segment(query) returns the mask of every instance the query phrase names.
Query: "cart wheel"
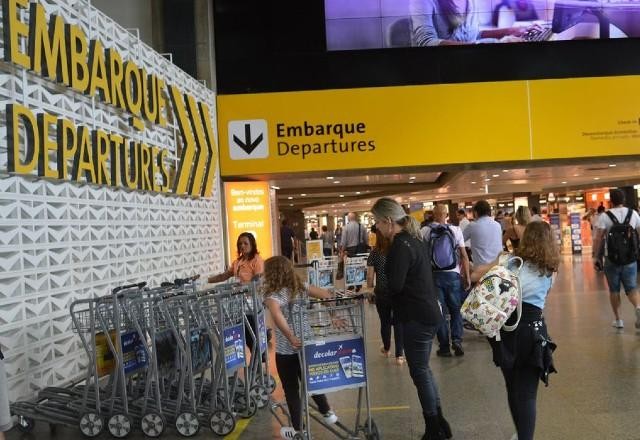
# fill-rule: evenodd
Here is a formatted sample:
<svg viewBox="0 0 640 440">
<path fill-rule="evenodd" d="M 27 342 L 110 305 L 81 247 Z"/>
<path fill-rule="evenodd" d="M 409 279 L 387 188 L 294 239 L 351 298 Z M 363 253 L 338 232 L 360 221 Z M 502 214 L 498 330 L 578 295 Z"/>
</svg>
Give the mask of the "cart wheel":
<svg viewBox="0 0 640 440">
<path fill-rule="evenodd" d="M 18 422 L 17 426 L 18 430 L 24 433 L 28 433 L 32 432 L 35 426 L 35 420 L 31 418 L 22 416 L 18 416 Z"/>
<path fill-rule="evenodd" d="M 247 408 L 247 404 L 245 395 L 237 395 L 234 401 L 235 405 L 235 409 L 239 416 L 243 418 L 249 418 L 253 417 L 256 413 L 258 408 L 256 401 L 251 395 L 249 398 L 249 404 Z"/>
<path fill-rule="evenodd" d="M 255 399 L 258 409 L 262 409 L 266 406 L 268 402 L 270 397 L 268 392 L 265 387 L 260 385 L 255 385 L 257 386 L 252 387 L 250 393 L 251 397 Z"/>
<path fill-rule="evenodd" d="M 149 412 L 144 415 L 141 420 L 141 429 L 145 436 L 152 438 L 156 438 L 161 436 L 164 431 L 166 426 L 166 422 L 163 416 L 155 412 Z"/>
<path fill-rule="evenodd" d="M 196 414 L 189 412 L 183 412 L 178 415 L 175 424 L 176 428 L 179 434 L 185 437 L 191 437 L 197 434 L 200 428 L 200 424 Z"/>
<path fill-rule="evenodd" d="M 221 436 L 225 436 L 229 434 L 235 430 L 236 424 L 233 414 L 228 411 L 224 410 L 215 410 L 211 415 L 209 421 L 211 430 L 217 435 Z"/>
<path fill-rule="evenodd" d="M 299 434 L 298 432 L 294 434 L 293 439 L 294 440 L 305 440 L 304 436 L 300 433 Z"/>
<path fill-rule="evenodd" d="M 275 379 L 272 375 L 268 374 L 270 375 L 265 374 L 264 377 L 264 383 L 269 393 L 270 394 L 274 392 L 276 387 L 276 381 Z"/>
<path fill-rule="evenodd" d="M 120 413 L 116 413 L 109 418 L 107 425 L 108 430 L 111 435 L 116 438 L 124 438 L 128 436 L 132 431 L 133 421 L 130 416 Z"/>
<path fill-rule="evenodd" d="M 371 429 L 369 432 L 368 427 L 368 422 L 368 418 L 364 425 L 364 429 L 366 434 L 366 439 L 369 440 L 378 440 L 381 438 L 379 429 L 378 428 L 374 420 L 372 418 L 371 421 Z"/>
<path fill-rule="evenodd" d="M 80 431 L 85 437 L 92 438 L 97 436 L 101 433 L 104 428 L 104 421 L 98 414 L 91 412 L 82 415 L 78 423 Z"/>
</svg>

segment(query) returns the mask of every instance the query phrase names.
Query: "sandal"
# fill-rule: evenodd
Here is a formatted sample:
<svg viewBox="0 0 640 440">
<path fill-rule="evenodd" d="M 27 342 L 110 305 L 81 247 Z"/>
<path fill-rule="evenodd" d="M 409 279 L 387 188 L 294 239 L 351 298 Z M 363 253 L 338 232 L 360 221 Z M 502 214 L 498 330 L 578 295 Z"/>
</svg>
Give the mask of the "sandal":
<svg viewBox="0 0 640 440">
<path fill-rule="evenodd" d="M 380 352 L 382 356 L 386 358 L 390 357 L 390 350 L 385 350 L 384 346 L 381 346 L 380 348 Z"/>
<path fill-rule="evenodd" d="M 396 357 L 396 363 L 398 366 L 402 366 L 406 361 L 405 357 L 403 356 L 400 356 Z"/>
</svg>

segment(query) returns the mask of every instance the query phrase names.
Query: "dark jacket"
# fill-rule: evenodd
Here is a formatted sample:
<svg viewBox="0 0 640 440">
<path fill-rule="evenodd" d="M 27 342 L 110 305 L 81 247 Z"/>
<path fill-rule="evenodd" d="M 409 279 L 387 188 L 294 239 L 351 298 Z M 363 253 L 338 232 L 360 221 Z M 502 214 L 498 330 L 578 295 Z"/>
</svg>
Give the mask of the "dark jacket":
<svg viewBox="0 0 640 440">
<path fill-rule="evenodd" d="M 433 280 L 432 268 L 428 256 L 429 252 L 428 245 L 424 242 L 412 236 L 406 232 L 402 231 L 395 236 L 386 259 L 385 271 L 387 275 L 388 288 L 392 295 L 394 311 L 396 319 L 401 322 L 415 321 L 428 325 L 437 326 L 442 320 L 442 314 L 437 299 L 438 295 Z"/>
</svg>

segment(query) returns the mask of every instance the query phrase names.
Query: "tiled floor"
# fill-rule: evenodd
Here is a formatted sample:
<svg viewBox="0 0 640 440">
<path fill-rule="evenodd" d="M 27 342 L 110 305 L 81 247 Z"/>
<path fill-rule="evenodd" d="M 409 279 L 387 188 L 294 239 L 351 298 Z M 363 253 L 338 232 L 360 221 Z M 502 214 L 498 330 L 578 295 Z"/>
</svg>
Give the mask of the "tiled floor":
<svg viewBox="0 0 640 440">
<path fill-rule="evenodd" d="M 545 313 L 550 333 L 559 346 L 554 359 L 560 374 L 552 375 L 550 388 L 540 387 L 538 406 L 537 439 L 546 440 L 615 440 L 640 440 L 640 335 L 635 331 L 633 309 L 626 300 L 623 304 L 624 330 L 616 330 L 610 326 L 612 318 L 604 276 L 593 271 L 590 259 L 565 257 L 555 284 L 549 297 Z M 487 341 L 476 333 L 466 331 L 464 343 L 466 354 L 463 358 L 439 358 L 433 355 L 431 365 L 439 385 L 444 409 L 453 427 L 455 440 L 495 440 L 510 439 L 514 431 L 507 407 L 502 377 L 498 369 L 493 366 Z M 375 308 L 368 305 L 368 363 L 373 416 L 385 439 L 419 439 L 423 432 L 423 422 L 417 397 L 406 366 L 398 367 L 393 362 L 378 355 L 380 341 Z M 237 431 L 227 438 L 254 439 L 279 439 L 279 428 L 266 408 L 248 422 L 240 422 Z M 354 423 L 356 398 L 354 392 L 341 392 L 328 397 L 343 422 Z M 39 428 L 27 438 L 44 439 L 50 438 L 63 439 L 81 437 L 74 429 L 59 429 L 52 437 L 45 426 Z M 313 439 L 336 438 L 318 425 L 312 425 Z M 211 432 L 203 429 L 197 438 L 213 438 Z M 177 438 L 175 431 L 168 431 L 162 438 Z M 8 438 L 12 440 L 22 436 L 12 431 Z M 279 386 L 274 397 L 282 399 Z M 138 433 L 132 438 L 143 438 Z"/>
</svg>

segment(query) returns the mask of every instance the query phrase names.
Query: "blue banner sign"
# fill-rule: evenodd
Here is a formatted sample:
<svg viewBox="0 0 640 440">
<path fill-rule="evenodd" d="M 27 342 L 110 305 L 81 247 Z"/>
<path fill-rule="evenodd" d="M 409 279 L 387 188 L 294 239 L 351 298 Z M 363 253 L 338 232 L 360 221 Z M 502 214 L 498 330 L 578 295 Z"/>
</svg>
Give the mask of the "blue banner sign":
<svg viewBox="0 0 640 440">
<path fill-rule="evenodd" d="M 123 356 L 125 374 L 131 373 L 141 368 L 147 367 L 147 358 L 145 349 L 137 332 L 130 332 L 121 335 L 122 354 Z"/>
<path fill-rule="evenodd" d="M 307 390 L 309 394 L 318 394 L 336 391 L 343 389 L 361 387 L 366 385 L 366 365 L 364 351 L 364 343 L 362 337 L 351 339 L 317 344 L 305 345 L 306 372 Z"/>
<path fill-rule="evenodd" d="M 239 324 L 232 327 L 225 329 L 223 333 L 224 341 L 225 362 L 227 370 L 231 370 L 245 365 L 245 353 L 244 324 Z"/>
</svg>

